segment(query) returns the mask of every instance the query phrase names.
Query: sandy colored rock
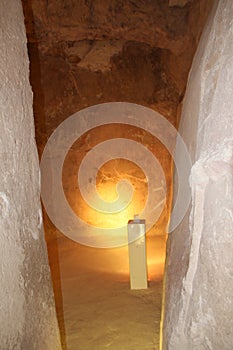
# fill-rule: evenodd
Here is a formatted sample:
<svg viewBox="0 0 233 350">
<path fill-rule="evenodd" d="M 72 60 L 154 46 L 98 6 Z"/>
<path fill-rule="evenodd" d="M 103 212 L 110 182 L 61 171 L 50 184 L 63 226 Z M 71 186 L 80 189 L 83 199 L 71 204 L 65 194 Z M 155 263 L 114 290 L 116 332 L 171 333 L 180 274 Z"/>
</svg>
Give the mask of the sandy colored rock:
<svg viewBox="0 0 233 350">
<path fill-rule="evenodd" d="M 40 200 L 38 155 L 34 137 L 34 124 L 32 108 L 32 93 L 29 81 L 29 63 L 26 45 L 26 37 L 21 1 L 7 1 L 3 0 L 0 4 L 0 30 L 1 42 L 0 73 L 1 86 L 0 97 L 0 224 L 0 278 L 1 282 L 0 289 L 1 308 L 0 315 L 0 348 L 3 350 L 10 349 L 60 350 L 60 339 L 56 315 L 46 247 L 42 226 L 42 216 Z"/>
<path fill-rule="evenodd" d="M 60 123 L 74 113 L 86 107 L 106 102 L 127 101 L 147 106 L 159 112 L 167 118 L 173 125 L 177 125 L 177 109 L 183 97 L 189 67 L 205 20 L 211 6 L 211 1 L 198 1 L 183 8 L 171 7 L 164 1 L 147 2 L 143 1 L 106 1 L 72 2 L 66 3 L 62 1 L 50 2 L 30 0 L 23 2 L 28 39 L 29 52 L 31 64 L 31 81 L 34 92 L 34 107 L 36 126 L 36 136 L 40 154 L 48 138 Z M 152 141 L 149 135 L 144 135 L 143 131 L 127 132 L 123 126 L 120 130 L 112 131 L 111 127 L 103 132 L 99 130 L 95 137 L 95 144 L 101 142 L 104 138 L 119 135 L 143 141 L 159 159 L 166 173 L 168 194 L 166 207 L 155 232 L 165 233 L 170 208 L 171 194 L 170 190 L 172 169 L 171 158 L 165 148 Z M 90 150 L 90 145 L 86 141 L 89 136 L 85 135 L 81 142 L 82 146 L 79 156 L 83 155 Z M 67 191 L 68 197 L 72 197 L 71 182 Z"/>
<path fill-rule="evenodd" d="M 232 121 L 233 107 L 232 98 L 233 90 L 232 86 L 233 74 L 232 58 L 233 48 L 232 25 L 233 5 L 231 1 L 225 0 L 217 2 L 203 34 L 190 74 L 180 125 L 180 132 L 187 144 L 193 163 L 189 180 L 191 191 L 191 202 L 190 209 L 177 229 L 170 235 L 167 253 L 165 293 L 165 316 L 163 328 L 163 349 L 181 350 L 200 349 L 231 349 L 233 344 L 232 325 L 233 304 L 232 293 L 233 284 L 232 237 L 232 197 L 233 193 L 232 182 Z M 179 159 L 179 147 L 176 154 Z"/>
</svg>

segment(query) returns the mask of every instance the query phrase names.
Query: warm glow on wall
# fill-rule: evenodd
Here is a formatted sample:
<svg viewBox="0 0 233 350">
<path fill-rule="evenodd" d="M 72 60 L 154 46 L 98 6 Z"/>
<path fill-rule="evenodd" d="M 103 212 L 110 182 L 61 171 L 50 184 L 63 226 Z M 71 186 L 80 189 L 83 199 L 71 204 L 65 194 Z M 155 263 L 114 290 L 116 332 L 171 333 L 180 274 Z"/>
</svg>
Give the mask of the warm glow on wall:
<svg viewBox="0 0 233 350">
<path fill-rule="evenodd" d="M 153 152 L 158 152 L 162 146 L 156 138 L 139 128 L 115 124 L 110 124 L 92 129 L 76 141 L 69 150 L 64 161 L 62 169 L 62 187 L 70 209 L 75 217 L 79 218 L 81 222 L 76 231 L 74 226 L 74 233 L 71 238 L 87 245 L 101 248 L 121 246 L 127 244 L 127 222 L 138 213 L 147 222 L 147 230 L 154 235 L 165 235 L 169 209 L 170 188 L 167 192 L 168 179 L 164 175 L 168 165 L 163 159 L 156 162 L 156 156 Z M 69 224 L 71 220 L 67 218 L 66 225 L 69 230 Z"/>
<path fill-rule="evenodd" d="M 99 169 L 96 181 L 96 190 L 101 198 L 105 201 L 110 203 L 116 200 L 118 196 L 117 191 L 117 185 L 121 180 L 126 180 L 131 184 L 133 191 L 133 195 L 129 205 L 119 212 L 113 213 L 103 213 L 92 208 L 84 201 L 78 188 L 76 188 L 75 195 L 73 191 L 69 191 L 66 195 L 74 210 L 83 220 L 91 225 L 103 228 L 113 228 L 120 227 L 127 224 L 128 220 L 133 217 L 135 213 L 140 213 L 143 209 L 145 205 L 147 197 L 147 181 L 144 173 L 137 165 L 127 160 L 121 159 L 115 159 L 106 163 Z"/>
</svg>

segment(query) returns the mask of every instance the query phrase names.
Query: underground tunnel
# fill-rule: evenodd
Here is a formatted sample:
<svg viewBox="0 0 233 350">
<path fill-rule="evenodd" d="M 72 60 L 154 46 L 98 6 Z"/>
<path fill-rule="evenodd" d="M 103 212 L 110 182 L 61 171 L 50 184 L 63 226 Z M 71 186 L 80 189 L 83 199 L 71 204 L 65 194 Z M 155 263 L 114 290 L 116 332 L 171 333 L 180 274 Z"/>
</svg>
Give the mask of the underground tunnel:
<svg viewBox="0 0 233 350">
<path fill-rule="evenodd" d="M 88 107 L 111 102 L 127 102 L 142 105 L 161 113 L 174 127 L 178 125 L 179 107 L 184 94 L 189 69 L 210 5 L 203 2 L 184 6 L 161 1 L 109 2 L 50 2 L 47 7 L 43 1 L 24 1 L 24 9 L 28 40 L 28 49 L 30 60 L 30 80 L 33 88 L 37 146 L 41 155 L 49 137 L 64 120 L 75 113 Z M 144 349 L 159 345 L 163 276 L 168 222 L 171 208 L 172 186 L 172 156 L 159 139 L 149 132 L 153 120 L 149 120 L 147 130 L 126 124 L 108 124 L 93 128 L 82 135 L 71 147 L 64 160 L 62 178 L 64 192 L 71 208 L 88 225 L 107 229 L 121 227 L 144 209 L 148 194 L 147 178 L 151 164 L 146 164 L 144 171 L 131 160 L 119 158 L 110 160 L 101 166 L 95 179 L 97 190 L 105 201 L 116 200 L 116 184 L 123 179 L 130 181 L 133 187 L 134 194 L 127 208 L 112 214 L 95 210 L 84 200 L 77 183 L 77 173 L 82 159 L 99 144 L 110 139 L 122 138 L 133 140 L 142 144 L 157 158 L 163 169 L 164 177 L 160 176 L 154 188 L 162 188 L 153 194 L 153 206 L 159 205 L 159 215 L 154 214 L 154 224 L 147 234 L 147 263 L 149 286 L 147 291 L 129 292 L 129 269 L 127 245 L 104 249 L 106 242 L 97 236 L 95 242 L 79 245 L 80 239 L 74 233 L 72 241 L 61 232 L 44 211 L 45 236 L 47 243 L 58 317 L 63 345 L 70 349 L 96 349 L 111 348 Z M 68 224 L 69 220 L 65 215 L 63 221 Z M 110 148 L 105 145 L 107 154 Z M 60 203 L 60 198 L 53 199 Z M 89 168 L 87 176 L 91 177 Z"/>
<path fill-rule="evenodd" d="M 5 287 L 16 291 L 10 304 L 20 315 L 14 336 L 4 325 L 3 350 L 14 348 L 23 349 L 103 350 L 202 349 L 230 349 L 232 336 L 227 326 L 232 305 L 229 288 L 225 291 L 228 304 L 221 305 L 221 297 L 213 295 L 208 288 L 222 290 L 229 283 L 233 283 L 228 232 L 232 230 L 230 218 L 231 174 L 229 152 L 231 123 L 229 114 L 218 110 L 219 101 L 214 92 L 226 84 L 225 94 L 221 99 L 229 100 L 227 92 L 233 89 L 218 77 L 228 75 L 229 82 L 233 71 L 226 63 L 226 72 L 215 73 L 228 53 L 224 51 L 231 39 L 226 33 L 233 10 L 231 1 L 197 0 L 114 1 L 108 0 L 53 1 L 35 0 L 9 1 L 10 5 L 4 0 L 0 6 L 6 15 L 1 25 L 8 28 L 11 43 L 20 62 L 17 74 L 14 59 L 3 34 L 5 61 L 0 62 L 2 66 L 9 65 L 2 77 L 6 87 L 11 78 L 17 92 L 22 90 L 23 103 L 15 91 L 16 105 L 22 103 L 18 113 L 27 113 L 29 119 L 22 122 L 14 138 L 22 137 L 21 141 L 8 140 L 20 164 L 12 174 L 19 172 L 22 184 L 18 199 L 24 198 L 25 206 L 14 211 L 20 228 L 14 239 L 19 243 L 13 264 L 20 267 L 12 274 L 16 276 L 13 287 L 8 279 Z M 145 247 L 147 287 L 133 290 L 130 280 L 129 247 L 142 245 L 142 239 L 128 242 L 127 227 L 136 214 L 146 221 Z M 212 260 L 221 261 L 221 255 L 208 232 L 223 230 L 221 245 L 227 245 L 226 258 L 218 271 Z M 0 198 L 2 217 L 8 219 L 7 203 L 12 201 L 3 187 Z M 175 206 L 178 197 L 186 211 L 176 221 Z M 26 133 L 32 135 L 30 141 L 33 157 L 25 143 L 25 159 L 20 148 L 28 137 Z M 223 208 L 228 208 L 219 217 L 213 203 L 218 203 Z M 184 149 L 188 156 L 190 174 L 185 173 Z M 218 287 L 224 270 L 230 280 Z M 219 324 L 223 336 L 216 339 Z M 7 241 L 6 245 L 12 252 L 14 244 Z M 8 101 L 8 90 L 3 95 L 3 101 Z M 224 115 L 217 129 L 219 114 Z M 4 224 L 4 230 L 15 231 Z M 40 161 L 41 185 L 38 177 Z M 225 107 L 232 112 L 233 104 Z M 7 131 L 13 127 L 3 124 Z M 217 150 L 215 139 L 221 147 Z M 14 27 L 11 17 L 18 26 Z M 99 209 L 102 202 L 105 209 Z M 39 198 L 41 193 L 42 211 Z M 7 308 L 7 301 L 2 305 Z"/>
</svg>

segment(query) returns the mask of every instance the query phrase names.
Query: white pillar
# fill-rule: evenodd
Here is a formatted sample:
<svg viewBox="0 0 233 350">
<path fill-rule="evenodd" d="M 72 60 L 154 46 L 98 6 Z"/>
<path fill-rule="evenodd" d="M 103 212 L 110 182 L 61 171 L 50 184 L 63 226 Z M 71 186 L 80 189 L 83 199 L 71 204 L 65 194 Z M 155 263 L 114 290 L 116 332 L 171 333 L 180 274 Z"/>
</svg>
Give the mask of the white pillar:
<svg viewBox="0 0 233 350">
<path fill-rule="evenodd" d="M 129 257 L 130 279 L 130 285 L 131 289 L 148 289 L 147 272 L 146 249 L 146 229 L 145 220 L 140 220 L 138 216 L 134 216 L 134 220 L 130 220 L 128 223 L 128 249 Z"/>
</svg>

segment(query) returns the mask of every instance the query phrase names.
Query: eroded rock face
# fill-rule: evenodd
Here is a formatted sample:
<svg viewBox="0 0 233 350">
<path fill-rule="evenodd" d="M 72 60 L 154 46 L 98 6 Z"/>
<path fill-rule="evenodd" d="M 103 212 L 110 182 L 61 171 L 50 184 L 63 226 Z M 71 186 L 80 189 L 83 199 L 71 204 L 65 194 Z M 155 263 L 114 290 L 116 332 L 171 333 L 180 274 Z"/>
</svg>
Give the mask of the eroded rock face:
<svg viewBox="0 0 233 350">
<path fill-rule="evenodd" d="M 72 114 L 86 107 L 101 103 L 121 101 L 131 102 L 147 106 L 161 113 L 174 125 L 176 125 L 179 106 L 184 94 L 188 72 L 197 43 L 205 21 L 212 4 L 212 0 L 201 0 L 193 2 L 181 1 L 166 1 L 162 0 L 152 1 L 111 1 L 61 1 L 27 0 L 23 1 L 28 38 L 28 44 L 31 63 L 31 80 L 35 96 L 34 101 L 37 141 L 41 153 L 48 137 L 58 125 Z M 171 194 L 171 177 L 172 171 L 171 158 L 165 147 L 161 149 L 157 147 L 155 142 L 152 151 L 163 166 L 166 174 L 168 192 L 167 203 L 161 218 L 161 226 L 155 230 L 161 234 L 165 233 L 170 208 Z M 130 138 L 141 138 L 148 144 L 143 131 L 131 132 Z M 103 140 L 102 132 L 96 133 L 95 138 L 96 144 Z M 104 137 L 113 138 L 111 127 L 106 133 Z M 89 145 L 83 141 L 84 153 L 89 151 Z M 128 135 L 124 125 L 121 130 L 121 136 Z"/>
<path fill-rule="evenodd" d="M 46 247 L 42 226 L 42 217 L 40 200 L 38 156 L 34 136 L 34 126 L 32 104 L 32 93 L 29 81 L 29 64 L 26 45 L 26 36 L 21 1 L 3 0 L 0 4 L 0 25 L 1 37 L 0 78 L 1 82 L 0 103 L 0 230 L 0 254 L 1 258 L 0 271 L 0 297 L 1 301 L 0 320 L 1 325 L 0 344 L 0 349 L 30 349 L 57 350 L 61 349 L 59 331 L 56 317 L 52 287 Z"/>
<path fill-rule="evenodd" d="M 94 85 L 100 85 L 99 80 L 105 80 L 99 90 L 106 86 L 106 91 L 110 90 L 106 80 L 110 80 L 109 85 L 116 86 L 116 90 L 122 90 L 122 97 L 115 90 L 109 95 L 101 91 L 96 92 L 103 95 L 99 102 L 115 99 L 134 100 L 140 103 L 154 105 L 151 89 L 157 93 L 164 100 L 166 105 L 164 109 L 169 111 L 171 102 L 173 115 L 175 114 L 177 106 L 182 98 L 186 84 L 187 75 L 200 34 L 213 1 L 200 0 L 195 2 L 185 1 L 165 1 L 161 0 L 153 1 L 100 1 L 58 1 L 24 0 L 23 4 L 33 71 L 33 60 L 39 59 L 38 63 L 41 69 L 41 87 L 44 92 L 45 97 L 54 93 L 54 84 L 68 95 L 73 95 L 78 99 L 82 97 L 89 101 L 81 104 L 79 108 L 86 104 L 90 105 L 96 102 L 90 101 L 90 94 L 92 100 L 96 94 L 95 89 L 88 85 L 88 80 L 97 80 Z M 129 94 L 124 88 L 124 80 L 127 84 L 134 78 L 135 90 Z M 174 97 L 164 91 L 164 85 L 174 91 Z M 147 94 L 146 98 L 135 96 L 136 90 L 141 90 L 142 94 Z M 114 73 L 117 69 L 122 82 L 118 82 Z M 141 89 L 136 85 L 138 81 L 145 82 Z M 56 90 L 57 97 L 62 101 L 64 97 Z M 109 78 L 105 76 L 106 71 L 110 71 Z M 68 72 L 71 81 L 65 76 Z M 85 84 L 80 76 L 85 77 Z M 47 84 L 52 80 L 53 85 Z M 32 83 L 36 80 L 32 78 Z"/>
<path fill-rule="evenodd" d="M 190 210 L 183 219 L 180 225 L 169 238 L 166 275 L 166 293 L 163 349 L 170 349 L 174 350 L 183 349 L 231 349 L 233 341 L 232 326 L 233 303 L 232 292 L 233 287 L 232 228 L 232 213 L 233 209 L 232 200 L 233 193 L 232 182 L 232 150 L 233 106 L 232 99 L 233 89 L 232 85 L 233 75 L 232 57 L 233 51 L 232 19 L 233 13 L 233 3 L 229 0 L 224 0 L 217 3 L 203 35 L 192 66 L 183 108 L 179 130 L 187 145 L 193 164 L 189 180 L 191 191 L 191 203 Z M 177 160 L 181 161 L 180 154 L 178 149 Z"/>
<path fill-rule="evenodd" d="M 172 6 L 184 7 L 187 3 L 192 2 L 192 0 L 191 0 L 169 0 L 169 6 L 173 7 Z"/>
</svg>

